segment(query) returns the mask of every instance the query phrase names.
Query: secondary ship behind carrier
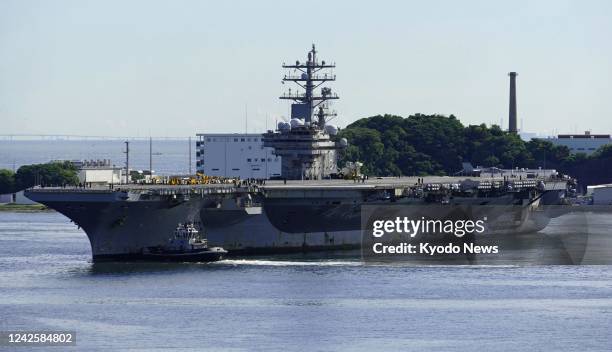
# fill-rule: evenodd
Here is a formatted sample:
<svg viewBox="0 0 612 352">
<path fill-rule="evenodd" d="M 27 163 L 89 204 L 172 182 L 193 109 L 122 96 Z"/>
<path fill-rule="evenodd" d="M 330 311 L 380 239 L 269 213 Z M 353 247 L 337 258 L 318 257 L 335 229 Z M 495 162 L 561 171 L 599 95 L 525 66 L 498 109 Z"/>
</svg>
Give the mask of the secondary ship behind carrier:
<svg viewBox="0 0 612 352">
<path fill-rule="evenodd" d="M 263 135 L 264 146 L 273 148 L 276 155 L 281 157 L 281 180 L 267 182 L 263 185 L 235 183 L 187 185 L 117 185 L 113 189 L 35 188 L 25 191 L 28 197 L 66 215 L 86 232 L 90 241 L 94 260 L 118 259 L 141 255 L 145 249 L 165 245 L 168 236 L 181 221 L 202 223 L 210 245 L 226 248 L 230 254 L 271 253 L 323 250 L 356 249 L 361 245 L 361 210 L 363 205 L 403 204 L 408 205 L 443 204 L 492 205 L 511 205 L 522 209 L 512 228 L 517 231 L 524 227 L 540 227 L 547 221 L 531 219 L 532 210 L 542 202 L 555 203 L 572 185 L 568 180 L 551 177 L 544 172 L 533 179 L 505 179 L 500 176 L 484 177 L 469 180 L 464 177 L 387 178 L 371 179 L 364 183 L 356 183 L 352 180 L 331 179 L 338 173 L 337 157 L 347 145 L 347 141 L 336 137 L 335 128 L 327 124 L 336 114 L 330 108 L 330 102 L 339 98 L 325 83 L 335 80 L 336 76 L 331 72 L 335 65 L 318 59 L 314 44 L 305 61 L 282 66 L 291 72 L 284 76 L 283 81 L 297 84 L 301 92 L 288 92 L 279 98 L 292 101 L 290 123 L 280 122 L 276 131 L 269 131 Z"/>
</svg>

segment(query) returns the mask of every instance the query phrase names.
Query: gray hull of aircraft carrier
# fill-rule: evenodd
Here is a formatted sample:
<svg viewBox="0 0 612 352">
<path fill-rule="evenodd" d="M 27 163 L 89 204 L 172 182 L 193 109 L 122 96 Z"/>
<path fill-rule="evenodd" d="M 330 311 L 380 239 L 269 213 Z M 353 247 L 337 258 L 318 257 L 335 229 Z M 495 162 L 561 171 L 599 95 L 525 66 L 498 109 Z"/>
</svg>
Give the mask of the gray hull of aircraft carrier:
<svg viewBox="0 0 612 352">
<path fill-rule="evenodd" d="M 200 223 L 211 245 L 224 247 L 232 254 L 280 253 L 300 251 L 331 250 L 357 248 L 361 245 L 361 206 L 366 205 L 423 205 L 432 203 L 486 205 L 520 205 L 547 198 L 549 204 L 557 203 L 568 185 L 566 180 L 539 181 L 535 180 L 505 182 L 498 178 L 479 178 L 475 181 L 467 181 L 463 178 L 449 177 L 426 177 L 421 185 L 416 178 L 392 178 L 369 180 L 364 183 L 341 180 L 309 181 L 268 181 L 264 186 L 204 185 L 182 186 L 158 185 L 122 185 L 112 190 L 100 188 L 35 188 L 25 191 L 28 197 L 62 213 L 84 230 L 90 241 L 94 260 L 111 260 L 135 258 L 142 254 L 143 250 L 165 243 L 178 224 L 186 221 Z M 452 187 L 457 191 L 450 202 L 443 199 L 452 193 Z M 495 185 L 502 187 L 495 191 Z"/>
</svg>

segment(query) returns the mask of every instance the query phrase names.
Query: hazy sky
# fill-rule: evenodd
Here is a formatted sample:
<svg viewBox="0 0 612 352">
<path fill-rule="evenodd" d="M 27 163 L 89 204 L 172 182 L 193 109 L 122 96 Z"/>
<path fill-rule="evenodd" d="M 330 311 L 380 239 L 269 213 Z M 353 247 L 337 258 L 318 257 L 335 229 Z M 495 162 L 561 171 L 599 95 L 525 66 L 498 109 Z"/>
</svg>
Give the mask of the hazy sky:
<svg viewBox="0 0 612 352">
<path fill-rule="evenodd" d="M 612 1 L 308 1 L 309 7 L 299 7 L 299 1 L 0 1 L 0 134 L 19 133 L 156 136 L 186 136 L 201 132 L 244 132 L 247 106 L 249 131 L 262 131 L 288 112 L 288 102 L 276 99 L 288 87 L 281 85 L 282 63 L 303 59 L 314 41 L 322 59 L 337 62 L 337 81 L 331 86 L 342 98 L 334 105 L 340 116 L 333 123 L 343 126 L 359 118 L 385 113 L 404 115 L 419 113 L 455 114 L 465 124 L 508 122 L 508 71 L 517 71 L 518 115 L 526 131 L 543 133 L 585 131 L 612 133 Z"/>
</svg>

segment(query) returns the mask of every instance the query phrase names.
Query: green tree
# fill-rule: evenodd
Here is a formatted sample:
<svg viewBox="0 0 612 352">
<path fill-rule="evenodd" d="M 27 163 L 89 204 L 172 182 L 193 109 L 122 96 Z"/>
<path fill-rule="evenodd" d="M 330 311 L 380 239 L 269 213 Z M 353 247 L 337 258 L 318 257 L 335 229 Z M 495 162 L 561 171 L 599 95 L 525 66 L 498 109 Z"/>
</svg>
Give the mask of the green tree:
<svg viewBox="0 0 612 352">
<path fill-rule="evenodd" d="M 344 129 L 339 136 L 340 138 L 348 138 L 350 145 L 345 154 L 345 160 L 360 161 L 364 163 L 362 171 L 367 174 L 377 175 L 384 173 L 379 168 L 385 147 L 381 140 L 380 134 L 378 131 L 364 127 L 357 127 L 349 129 Z"/>
<path fill-rule="evenodd" d="M 360 161 L 364 162 L 364 169 L 371 173 L 378 175 L 401 175 L 446 174 L 458 171 L 463 157 L 463 126 L 454 116 L 430 115 L 415 114 L 405 118 L 394 115 L 379 115 L 358 120 L 340 132 L 340 137 L 347 138 L 350 146 L 344 155 L 343 160 Z"/>
<path fill-rule="evenodd" d="M 600 147 L 594 154 L 593 152 L 592 158 L 597 159 L 599 159 L 612 158 L 612 144 L 608 144 Z"/>
<path fill-rule="evenodd" d="M 5 169 L 0 169 L 0 194 L 2 194 L 11 193 L 15 191 L 15 176 L 13 172 L 13 171 Z"/>
<path fill-rule="evenodd" d="M 65 161 L 67 162 L 54 162 L 43 164 L 24 165 L 17 170 L 15 177 L 16 189 L 21 190 L 35 185 L 52 186 L 74 185 L 78 184 L 77 170 L 71 162 Z"/>
<path fill-rule="evenodd" d="M 526 143 L 527 150 L 531 153 L 533 159 L 532 160 L 530 167 L 555 168 L 559 168 L 571 158 L 570 150 L 565 146 L 555 146 L 549 141 L 541 139 L 533 139 Z"/>
</svg>

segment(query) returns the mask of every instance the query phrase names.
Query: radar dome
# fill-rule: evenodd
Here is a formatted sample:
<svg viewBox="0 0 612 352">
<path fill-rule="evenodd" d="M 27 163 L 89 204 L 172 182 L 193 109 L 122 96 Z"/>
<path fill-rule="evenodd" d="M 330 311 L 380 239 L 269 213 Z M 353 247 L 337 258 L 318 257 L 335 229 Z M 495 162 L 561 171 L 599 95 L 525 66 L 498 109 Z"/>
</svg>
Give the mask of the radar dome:
<svg viewBox="0 0 612 352">
<path fill-rule="evenodd" d="M 337 135 L 338 131 L 337 127 L 336 127 L 332 125 L 325 125 L 324 129 L 327 134 L 334 136 L 332 135 Z"/>
<path fill-rule="evenodd" d="M 290 130 L 291 127 L 289 123 L 285 122 L 279 122 L 277 126 L 278 126 L 278 130 L 282 131 L 286 131 Z"/>
<path fill-rule="evenodd" d="M 342 147 L 347 147 L 348 145 L 348 140 L 346 138 L 342 138 L 340 141 L 341 148 Z"/>
<path fill-rule="evenodd" d="M 297 127 L 304 126 L 304 120 L 295 118 L 292 118 L 290 122 L 290 124 L 291 128 L 295 128 Z"/>
</svg>

